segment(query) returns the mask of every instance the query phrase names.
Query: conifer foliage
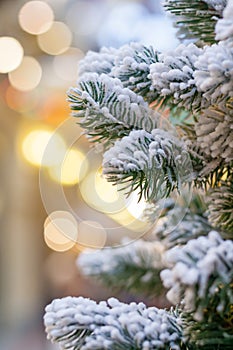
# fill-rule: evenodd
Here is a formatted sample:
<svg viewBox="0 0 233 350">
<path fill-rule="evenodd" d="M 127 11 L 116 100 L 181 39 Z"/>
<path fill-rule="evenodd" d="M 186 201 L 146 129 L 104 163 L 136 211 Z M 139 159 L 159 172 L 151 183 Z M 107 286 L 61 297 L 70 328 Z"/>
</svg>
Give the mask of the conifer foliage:
<svg viewBox="0 0 233 350">
<path fill-rule="evenodd" d="M 69 90 L 68 97 L 73 114 L 91 142 L 103 144 L 103 173 L 107 180 L 118 185 L 119 189 L 127 194 L 136 191 L 140 199 L 145 198 L 148 203 L 144 216 L 153 224 L 150 236 L 130 244 L 79 255 L 77 264 L 84 275 L 93 277 L 113 288 L 124 288 L 132 293 L 150 295 L 167 294 L 168 299 L 175 309 L 166 310 L 135 303 L 125 304 L 113 298 L 99 303 L 82 297 L 70 297 L 54 300 L 46 309 L 44 320 L 48 338 L 60 345 L 61 349 L 82 350 L 94 349 L 125 350 L 148 350 L 153 349 L 180 350 L 231 350 L 233 342 L 233 139 L 233 0 L 166 0 L 164 6 L 173 18 L 180 44 L 174 51 L 164 53 L 137 43 L 131 43 L 118 49 L 104 48 L 98 53 L 89 51 L 81 63 L 77 86 Z M 181 196 L 184 185 L 195 193 L 189 204 L 184 200 L 174 201 L 173 194 Z M 164 128 L 160 119 L 165 110 L 170 116 L 171 129 Z M 158 203 L 163 203 L 163 210 L 158 213 Z"/>
</svg>

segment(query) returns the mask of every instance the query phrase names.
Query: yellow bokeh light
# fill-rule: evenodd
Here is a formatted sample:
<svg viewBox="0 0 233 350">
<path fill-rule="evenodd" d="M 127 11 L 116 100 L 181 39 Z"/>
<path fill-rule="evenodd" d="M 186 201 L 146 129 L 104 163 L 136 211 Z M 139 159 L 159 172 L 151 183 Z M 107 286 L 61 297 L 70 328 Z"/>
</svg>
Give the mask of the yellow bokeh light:
<svg viewBox="0 0 233 350">
<path fill-rule="evenodd" d="M 78 183 L 83 179 L 87 172 L 88 168 L 88 163 L 84 154 L 78 150 L 76 149 L 72 149 L 72 148 L 67 151 L 64 159 L 61 164 L 59 164 L 53 167 L 49 168 L 49 173 L 52 179 L 59 183 L 63 184 L 64 185 L 73 185 Z"/>
<path fill-rule="evenodd" d="M 114 186 L 105 179 L 102 174 L 100 170 L 96 173 L 95 180 L 95 185 L 96 191 L 100 199 L 107 203 L 111 203 L 117 201 L 119 198 L 119 193 L 116 186 Z"/>
<path fill-rule="evenodd" d="M 117 191 L 117 187 L 110 184 L 105 179 L 101 177 L 99 170 L 89 172 L 85 178 L 82 182 L 79 187 L 82 197 L 87 204 L 91 207 L 101 212 L 106 213 L 113 213 L 121 211 L 125 206 L 124 198 L 122 193 Z"/>
<path fill-rule="evenodd" d="M 25 3 L 21 9 L 18 16 L 19 23 L 22 29 L 27 32 L 31 34 L 37 35 L 46 32 L 51 26 L 53 22 L 54 18 L 54 14 L 52 9 L 48 4 L 43 1 L 30 1 L 26 3 Z"/>
<path fill-rule="evenodd" d="M 140 201 L 138 201 L 139 197 L 137 194 L 138 193 L 133 192 L 129 197 L 127 197 L 125 201 L 127 209 L 133 217 L 134 217 L 140 220 L 140 219 L 143 220 L 143 213 L 147 205 L 147 202 L 142 197 Z"/>
<path fill-rule="evenodd" d="M 38 44 L 42 51 L 46 52 L 47 54 L 54 55 L 58 55 L 63 53 L 68 49 L 71 44 L 72 38 L 72 34 L 68 26 L 62 22 L 53 22 L 53 23 L 50 29 L 46 32 L 42 34 L 38 35 L 37 40 L 38 40 Z"/>
<path fill-rule="evenodd" d="M 52 249 L 58 251 L 65 251 L 70 249 L 76 244 L 78 235 L 78 226 L 76 221 L 72 214 L 68 212 L 64 211 L 55 211 L 49 215 L 45 221 L 44 226 L 44 238 L 47 245 Z"/>
<path fill-rule="evenodd" d="M 77 243 L 83 246 L 96 249 L 97 248 L 101 248 L 105 246 L 107 235 L 106 231 L 104 228 L 100 223 L 93 221 L 86 220 L 88 221 L 83 221 L 79 223 L 78 230 L 78 236 Z"/>
<path fill-rule="evenodd" d="M 22 61 L 19 67 L 15 70 L 9 73 L 9 80 L 12 86 L 17 89 L 21 91 L 28 91 L 32 90 L 37 87 L 40 82 L 42 74 L 42 69 L 39 63 L 35 58 L 27 56 L 25 56 Z"/>
<path fill-rule="evenodd" d="M 0 73 L 7 73 L 12 71 L 18 67 L 20 65 L 23 58 L 24 51 L 23 48 L 19 42 L 14 38 L 5 36 L 6 37 L 0 37 Z"/>
<path fill-rule="evenodd" d="M 45 130 L 34 130 L 27 134 L 22 143 L 22 151 L 25 158 L 28 162 L 34 165 L 39 166 L 49 166 L 57 164 L 61 152 L 65 152 L 65 144 L 63 140 L 59 134 L 55 134 L 51 131 Z M 44 157 L 45 151 L 47 151 L 45 156 Z"/>
</svg>

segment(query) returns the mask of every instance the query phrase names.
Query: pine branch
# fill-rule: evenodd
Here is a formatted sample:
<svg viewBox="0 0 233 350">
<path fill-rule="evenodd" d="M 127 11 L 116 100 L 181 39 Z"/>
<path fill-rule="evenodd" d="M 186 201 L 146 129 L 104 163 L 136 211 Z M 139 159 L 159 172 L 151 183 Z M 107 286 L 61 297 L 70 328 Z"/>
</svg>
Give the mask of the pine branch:
<svg viewBox="0 0 233 350">
<path fill-rule="evenodd" d="M 226 181 L 221 181 L 219 186 L 210 191 L 209 196 L 207 200 L 209 206 L 208 209 L 209 213 L 208 217 L 213 226 L 218 228 L 226 232 L 226 236 L 231 239 L 233 239 L 233 181 L 233 173 Z"/>
<path fill-rule="evenodd" d="M 155 101 L 158 97 L 157 93 L 151 89 L 151 80 L 149 77 L 150 69 L 150 65 L 154 63 L 159 61 L 159 52 L 155 50 L 151 46 L 147 47 L 143 45 L 136 43 L 131 43 L 120 48 L 116 57 L 115 65 L 112 69 L 111 75 L 121 80 L 123 84 L 123 86 L 128 88 L 140 95 L 147 101 L 149 102 Z"/>
<path fill-rule="evenodd" d="M 197 59 L 195 63 L 195 67 L 194 78 L 198 91 L 202 92 L 204 98 L 210 101 L 210 104 L 218 104 L 221 102 L 227 103 L 233 96 L 233 47 L 231 43 L 225 42 L 223 41 L 209 47 L 208 46 L 204 47 L 203 52 Z"/>
<path fill-rule="evenodd" d="M 219 1 L 207 0 L 165 0 L 164 6 L 166 10 L 170 12 L 174 17 L 174 26 L 178 29 L 177 34 L 178 37 L 181 41 L 186 40 L 192 40 L 203 43 L 208 44 L 213 44 L 215 41 L 215 35 L 214 31 L 217 19 L 222 18 L 222 14 L 223 10 L 226 5 L 226 0 Z"/>
<path fill-rule="evenodd" d="M 162 219 L 163 220 L 159 220 L 153 230 L 153 237 L 162 243 L 166 249 L 170 249 L 178 245 L 184 245 L 191 239 L 195 239 L 201 236 L 206 235 L 213 229 L 205 216 L 196 214 L 191 212 L 188 208 L 176 205 L 174 208 L 170 209 Z"/>
<path fill-rule="evenodd" d="M 209 315 L 207 311 L 205 314 L 205 319 L 202 321 L 198 321 L 194 320 L 192 314 L 184 313 L 186 312 L 181 313 L 182 323 L 184 330 L 184 338 L 185 342 L 189 344 L 192 350 L 231 350 L 232 348 L 233 339 L 232 306 L 229 311 L 229 315 L 231 319 L 230 322 L 226 313 L 224 324 L 217 314 Z"/>
<path fill-rule="evenodd" d="M 204 98 L 197 88 L 194 80 L 195 64 L 199 56 L 202 56 L 202 49 L 198 48 L 196 45 L 192 44 L 187 45 L 181 44 L 173 51 L 160 55 L 159 62 L 150 65 L 150 77 L 152 81 L 152 89 L 155 90 L 158 96 L 156 103 L 160 103 L 162 106 L 166 106 L 173 110 L 173 109 L 182 111 L 184 108 L 188 111 L 198 112 L 201 108 L 206 108 L 210 102 Z"/>
<path fill-rule="evenodd" d="M 115 290 L 124 290 L 135 293 L 150 296 L 161 295 L 164 290 L 163 289 L 160 278 L 160 272 L 164 266 L 161 259 L 161 245 L 155 242 L 147 242 L 142 240 L 138 240 L 130 243 L 126 241 L 122 242 L 124 245 L 120 247 L 107 248 L 93 252 L 80 254 L 77 260 L 78 267 L 84 275 L 97 278 L 108 287 L 112 288 Z"/>
<path fill-rule="evenodd" d="M 103 167 L 103 172 L 106 176 L 107 180 L 115 184 L 120 184 L 123 190 L 127 189 L 127 194 L 135 190 L 139 191 L 139 200 L 143 195 L 146 200 L 151 201 L 166 197 L 175 189 L 179 190 L 183 184 L 191 182 L 193 178 L 192 167 L 189 156 L 185 149 L 184 144 L 174 137 L 169 133 L 159 129 L 154 129 L 151 133 L 141 130 L 133 131 L 127 136 L 116 142 L 113 147 L 104 154 Z"/>
<path fill-rule="evenodd" d="M 118 52 L 118 50 L 114 48 L 110 48 L 102 47 L 99 52 L 88 51 L 84 58 L 80 61 L 79 62 L 78 69 L 79 77 L 87 73 L 95 73 L 100 74 L 105 73 L 103 74 L 108 74 L 111 72 L 112 68 L 114 65 L 115 58 Z"/>
<path fill-rule="evenodd" d="M 223 18 L 218 20 L 218 21 L 215 28 L 216 36 L 216 40 L 222 40 L 220 41 L 227 40 L 231 40 L 232 42 L 233 36 L 233 5 L 232 1 L 228 1 L 226 6 L 224 9 L 223 14 Z"/>
<path fill-rule="evenodd" d="M 91 141 L 100 141 L 107 144 L 117 139 L 129 134 L 132 129 L 143 129 L 150 131 L 156 127 L 157 121 L 149 108 L 148 104 L 142 98 L 127 88 L 123 88 L 122 83 L 118 79 L 110 77 L 104 74 L 100 75 L 92 73 L 93 74 L 85 74 L 79 82 L 78 87 L 71 89 L 68 93 L 68 100 L 71 104 L 71 110 L 73 110 L 73 116 L 77 117 L 81 119 L 79 123 L 85 130 Z"/>
<path fill-rule="evenodd" d="M 179 303 L 184 297 L 184 308 L 189 312 L 194 312 L 193 318 L 197 321 L 202 321 L 205 317 L 205 311 L 210 315 L 217 314 L 222 321 L 222 325 L 224 324 L 225 314 L 231 309 L 229 309 L 233 302 L 233 242 L 229 240 L 224 241 L 216 231 L 211 231 L 207 237 L 201 237 L 191 240 L 183 247 L 175 247 L 166 252 L 167 262 L 171 267 L 162 271 L 161 276 L 164 286 L 171 289 L 167 294 L 168 299 L 173 303 Z"/>
<path fill-rule="evenodd" d="M 80 297 L 76 298 L 66 298 L 54 300 L 46 309 L 44 320 L 49 339 L 59 344 L 62 349 L 81 350 L 148 350 L 146 349 L 182 350 L 186 349 L 182 341 L 182 329 L 180 325 L 180 319 L 175 313 L 153 307 L 146 307 L 143 303 L 135 304 L 137 303 L 126 304 L 119 302 L 116 298 L 111 298 L 106 302 L 97 303 L 91 300 Z"/>
</svg>

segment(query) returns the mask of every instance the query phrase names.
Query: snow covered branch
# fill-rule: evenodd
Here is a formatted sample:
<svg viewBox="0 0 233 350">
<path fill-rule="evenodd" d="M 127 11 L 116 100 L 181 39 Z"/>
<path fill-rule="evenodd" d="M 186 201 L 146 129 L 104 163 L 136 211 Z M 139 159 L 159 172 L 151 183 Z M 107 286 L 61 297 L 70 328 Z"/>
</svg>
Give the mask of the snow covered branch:
<svg viewBox="0 0 233 350">
<path fill-rule="evenodd" d="M 162 246 L 157 242 L 151 242 L 140 239 L 134 242 L 123 241 L 120 247 L 107 248 L 100 250 L 81 253 L 77 260 L 78 267 L 84 275 L 97 278 L 107 286 L 119 290 L 124 289 L 131 292 L 149 295 L 149 296 L 160 295 L 163 290 L 160 279 L 160 272 L 164 266 L 162 262 Z"/>
<path fill-rule="evenodd" d="M 56 299 L 51 304 L 46 307 L 46 313 L 44 319 L 46 330 L 48 334 L 48 338 L 60 345 L 62 349 L 79 350 L 131 350 L 166 349 L 180 350 L 185 349 L 182 344 L 182 330 L 179 317 L 173 312 L 168 311 L 154 307 L 147 307 L 142 303 L 137 304 L 135 303 L 126 304 L 121 302 L 114 298 L 110 298 L 107 302 L 103 301 L 99 303 L 88 299 L 82 298 L 68 297 L 61 299 Z"/>
</svg>

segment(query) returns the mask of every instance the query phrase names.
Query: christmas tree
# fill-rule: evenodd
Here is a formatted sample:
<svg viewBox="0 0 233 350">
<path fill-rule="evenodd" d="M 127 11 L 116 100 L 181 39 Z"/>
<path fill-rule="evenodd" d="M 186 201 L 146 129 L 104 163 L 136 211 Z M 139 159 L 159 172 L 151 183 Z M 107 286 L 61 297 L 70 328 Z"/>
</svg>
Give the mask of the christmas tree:
<svg viewBox="0 0 233 350">
<path fill-rule="evenodd" d="M 92 144 L 101 144 L 104 150 L 103 159 L 103 175 L 112 183 L 127 194 L 136 192 L 139 198 L 147 201 L 144 217 L 153 224 L 150 236 L 118 247 L 107 248 L 79 255 L 77 262 L 84 275 L 98 278 L 109 286 L 123 288 L 131 292 L 158 295 L 166 290 L 168 299 L 174 306 L 169 309 L 163 309 L 138 303 L 127 304 L 113 298 L 98 303 L 82 297 L 68 297 L 54 300 L 46 309 L 44 320 L 49 340 L 59 344 L 62 349 L 80 349 L 143 350 L 156 349 L 179 350 L 231 350 L 233 343 L 233 132 L 233 0 L 165 0 L 164 8 L 171 13 L 181 43 L 174 51 L 164 53 L 138 43 L 131 43 L 119 48 L 102 48 L 99 53 L 89 51 L 79 66 L 79 79 L 76 87 L 70 89 L 68 96 L 73 113 Z M 165 113 L 173 128 L 167 128 L 161 119 Z M 184 189 L 193 194 L 189 203 L 182 194 Z M 180 194 L 180 200 L 174 200 L 174 193 Z"/>
</svg>

